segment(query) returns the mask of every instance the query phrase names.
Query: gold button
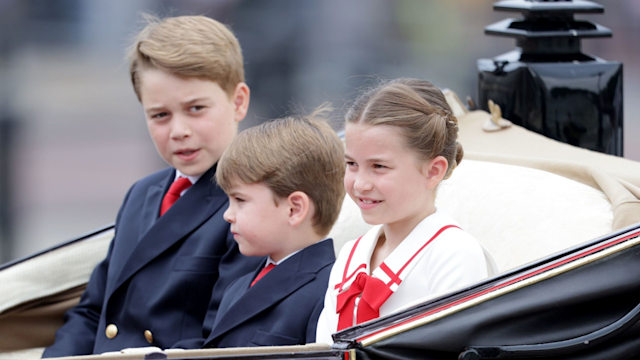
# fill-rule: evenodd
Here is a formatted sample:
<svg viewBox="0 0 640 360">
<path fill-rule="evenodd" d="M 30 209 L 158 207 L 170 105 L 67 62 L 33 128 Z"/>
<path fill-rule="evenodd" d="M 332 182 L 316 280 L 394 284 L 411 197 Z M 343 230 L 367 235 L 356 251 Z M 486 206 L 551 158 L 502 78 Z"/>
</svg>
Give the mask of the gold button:
<svg viewBox="0 0 640 360">
<path fill-rule="evenodd" d="M 116 325 L 114 324 L 109 324 L 106 328 L 105 333 L 107 338 L 112 339 L 117 336 L 118 330 L 118 329 Z"/>
<path fill-rule="evenodd" d="M 153 344 L 153 335 L 151 331 L 149 330 L 145 330 L 144 332 L 144 336 L 147 341 L 149 344 Z"/>
</svg>

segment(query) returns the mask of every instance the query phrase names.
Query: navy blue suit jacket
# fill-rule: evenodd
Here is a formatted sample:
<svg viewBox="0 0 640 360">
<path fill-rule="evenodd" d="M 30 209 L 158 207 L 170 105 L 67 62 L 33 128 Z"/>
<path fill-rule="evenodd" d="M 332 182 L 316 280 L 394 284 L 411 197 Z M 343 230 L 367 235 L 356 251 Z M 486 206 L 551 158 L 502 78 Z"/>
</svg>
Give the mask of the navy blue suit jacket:
<svg viewBox="0 0 640 360">
<path fill-rule="evenodd" d="M 204 343 L 204 347 L 232 347 L 247 346 L 292 345 L 315 342 L 316 324 L 323 306 L 331 268 L 335 260 L 333 241 L 328 239 L 303 249 L 274 268 L 250 288 L 250 284 L 262 267 L 257 268 L 254 272 L 239 278 L 225 292 L 218 309 L 210 334 Z"/>
<path fill-rule="evenodd" d="M 202 336 L 202 324 L 208 309 L 215 312 L 224 289 L 235 279 L 255 269 L 258 259 L 241 256 L 229 232 L 229 224 L 221 217 L 228 204 L 227 196 L 214 182 L 215 164 L 160 218 L 159 211 L 162 199 L 175 176 L 175 169 L 166 169 L 153 174 L 135 183 L 128 192 L 116 219 L 115 234 L 105 259 L 94 269 L 86 289 L 78 305 L 67 312 L 64 325 L 57 331 L 55 343 L 45 350 L 44 357 L 64 356 L 97 353 L 131 347 L 152 346 L 168 348 L 181 339 Z M 106 338 L 105 329 L 111 323 L 119 330 L 113 339 Z M 145 335 L 146 329 L 151 332 L 151 343 Z"/>
</svg>

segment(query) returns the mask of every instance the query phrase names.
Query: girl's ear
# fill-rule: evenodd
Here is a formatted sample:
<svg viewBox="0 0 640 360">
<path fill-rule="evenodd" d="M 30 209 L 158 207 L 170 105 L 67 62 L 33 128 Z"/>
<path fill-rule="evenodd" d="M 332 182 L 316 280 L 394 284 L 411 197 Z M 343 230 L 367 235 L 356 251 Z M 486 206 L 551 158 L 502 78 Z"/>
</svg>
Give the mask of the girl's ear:
<svg viewBox="0 0 640 360">
<path fill-rule="evenodd" d="M 427 185 L 429 189 L 435 189 L 438 185 L 443 179 L 445 175 L 448 168 L 448 161 L 442 156 L 437 156 L 430 161 L 426 162 L 423 166 L 423 173 L 427 181 Z"/>
<path fill-rule="evenodd" d="M 249 88 L 247 84 L 243 82 L 237 84 L 236 88 L 235 88 L 232 100 L 235 107 L 235 120 L 238 122 L 242 121 L 245 117 L 247 113 L 250 99 L 250 92 Z"/>
<path fill-rule="evenodd" d="M 306 220 L 309 213 L 311 209 L 311 201 L 308 195 L 301 191 L 296 191 L 287 196 L 287 203 L 289 207 L 289 216 L 288 220 L 290 225 L 296 226 L 302 223 Z"/>
</svg>

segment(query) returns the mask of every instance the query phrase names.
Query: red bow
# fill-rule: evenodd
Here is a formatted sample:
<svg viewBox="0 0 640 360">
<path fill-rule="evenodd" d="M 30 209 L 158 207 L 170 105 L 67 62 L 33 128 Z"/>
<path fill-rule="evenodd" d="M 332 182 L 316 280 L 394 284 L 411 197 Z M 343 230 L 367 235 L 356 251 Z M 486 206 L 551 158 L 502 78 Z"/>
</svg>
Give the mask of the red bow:
<svg viewBox="0 0 640 360">
<path fill-rule="evenodd" d="M 363 272 L 360 272 L 347 290 L 337 295 L 337 307 L 336 311 L 339 315 L 338 327 L 338 331 L 354 325 L 353 320 L 356 299 L 361 295 L 358 305 L 356 317 L 356 324 L 380 317 L 379 312 L 380 307 L 389 297 L 393 292 L 384 282 L 377 278 L 370 276 Z"/>
</svg>

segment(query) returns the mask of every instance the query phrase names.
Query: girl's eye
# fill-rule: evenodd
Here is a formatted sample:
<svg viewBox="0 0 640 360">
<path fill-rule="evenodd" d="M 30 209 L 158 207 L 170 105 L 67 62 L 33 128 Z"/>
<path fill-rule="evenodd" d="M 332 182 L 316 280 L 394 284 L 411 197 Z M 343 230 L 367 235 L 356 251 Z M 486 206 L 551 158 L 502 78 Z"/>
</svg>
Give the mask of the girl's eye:
<svg viewBox="0 0 640 360">
<path fill-rule="evenodd" d="M 196 105 L 192 105 L 194 106 L 190 106 L 189 111 L 194 112 L 198 112 L 204 109 L 205 107 L 206 106 Z"/>
<path fill-rule="evenodd" d="M 348 167 L 352 167 L 356 166 L 356 163 L 353 161 L 346 161 L 346 166 Z"/>
</svg>

